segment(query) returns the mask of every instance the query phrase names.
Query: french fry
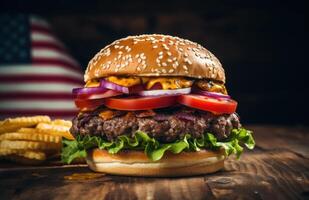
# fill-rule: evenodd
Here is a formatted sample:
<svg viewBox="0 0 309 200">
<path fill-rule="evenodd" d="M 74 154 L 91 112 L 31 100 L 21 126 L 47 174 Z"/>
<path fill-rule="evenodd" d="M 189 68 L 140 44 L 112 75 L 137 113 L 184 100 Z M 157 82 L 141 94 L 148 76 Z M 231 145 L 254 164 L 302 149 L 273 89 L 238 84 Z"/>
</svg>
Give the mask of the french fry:
<svg viewBox="0 0 309 200">
<path fill-rule="evenodd" d="M 60 125 L 55 124 L 43 123 L 38 123 L 36 127 L 36 129 L 46 129 L 55 131 L 60 132 L 68 132 L 70 128 L 71 127 Z"/>
<path fill-rule="evenodd" d="M 21 133 L 34 134 L 36 133 L 47 134 L 63 137 L 64 137 L 70 140 L 74 140 L 74 138 L 70 133 L 69 131 L 64 132 L 56 131 L 48 129 L 44 129 L 30 128 L 22 128 L 17 131 L 17 132 Z"/>
<path fill-rule="evenodd" d="M 36 165 L 41 163 L 46 160 L 46 155 L 44 152 L 38 151 L 25 150 L 7 149 L 0 149 L 0 154 L 1 158 L 19 163 L 24 164 Z"/>
<path fill-rule="evenodd" d="M 10 149 L 0 149 L 0 156 L 3 156 L 16 155 L 31 159 L 41 160 L 45 160 L 46 158 L 46 156 L 44 152 L 36 151 L 26 150 Z"/>
<path fill-rule="evenodd" d="M 70 128 L 72 126 L 72 122 L 70 121 L 59 119 L 57 119 L 51 122 L 52 125 L 60 125 L 65 126 Z"/>
<path fill-rule="evenodd" d="M 31 127 L 36 125 L 41 122 L 45 122 L 46 123 L 51 121 L 49 117 L 47 116 L 34 116 L 32 117 L 26 117 L 10 118 L 3 120 L 5 121 L 0 121 L 0 134 L 4 133 L 11 132 L 15 131 L 23 127 Z"/>
<path fill-rule="evenodd" d="M 50 143 L 34 141 L 17 141 L 3 140 L 1 141 L 0 142 L 0 149 L 19 149 L 32 150 L 57 151 L 61 149 L 61 143 Z"/>
<path fill-rule="evenodd" d="M 45 132 L 49 131 L 50 133 L 55 135 L 59 135 L 66 138 L 70 140 L 74 140 L 74 138 L 69 131 L 70 127 L 65 126 L 61 125 L 56 125 L 45 123 L 39 123 L 36 127 L 36 129 L 40 132 Z"/>
<path fill-rule="evenodd" d="M 35 133 L 30 134 L 26 133 L 12 132 L 14 133 L 5 133 L 0 135 L 0 141 L 5 140 L 19 140 L 36 141 L 46 142 L 57 143 L 61 143 L 61 136 L 53 135 L 51 134 Z"/>
</svg>

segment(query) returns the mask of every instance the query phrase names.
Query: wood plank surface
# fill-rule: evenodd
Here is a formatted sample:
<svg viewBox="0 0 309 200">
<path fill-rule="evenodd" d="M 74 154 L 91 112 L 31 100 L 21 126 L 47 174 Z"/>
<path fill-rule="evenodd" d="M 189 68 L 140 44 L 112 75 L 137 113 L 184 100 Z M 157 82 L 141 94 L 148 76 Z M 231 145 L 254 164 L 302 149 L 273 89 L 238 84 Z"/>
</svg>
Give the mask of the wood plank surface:
<svg viewBox="0 0 309 200">
<path fill-rule="evenodd" d="M 249 128 L 254 129 L 257 146 L 254 151 L 246 151 L 238 162 L 232 157 L 228 159 L 223 170 L 217 173 L 208 175 L 182 178 L 142 178 L 106 175 L 93 173 L 84 165 L 62 166 L 45 166 L 29 167 L 13 166 L 8 168 L 3 166 L 0 170 L 0 199 L 117 199 L 309 199 L 309 165 L 308 150 L 309 146 L 308 133 L 309 128 L 298 128 L 267 126 L 253 126 Z"/>
</svg>

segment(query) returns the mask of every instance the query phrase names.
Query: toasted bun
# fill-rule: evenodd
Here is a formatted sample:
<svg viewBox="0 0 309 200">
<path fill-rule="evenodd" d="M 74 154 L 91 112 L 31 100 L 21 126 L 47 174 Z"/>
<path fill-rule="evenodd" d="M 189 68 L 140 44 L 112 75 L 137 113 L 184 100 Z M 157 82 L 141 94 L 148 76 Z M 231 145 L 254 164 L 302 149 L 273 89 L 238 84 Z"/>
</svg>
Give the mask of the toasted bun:
<svg viewBox="0 0 309 200">
<path fill-rule="evenodd" d="M 154 162 L 147 158 L 143 151 L 134 151 L 130 150 L 121 152 L 116 154 L 110 154 L 105 150 L 94 149 L 88 153 L 86 160 L 89 166 L 93 171 L 111 174 L 135 176 L 167 177 L 184 176 L 189 176 L 216 172 L 224 167 L 225 156 L 223 151 L 216 151 L 218 152 L 204 150 L 197 152 L 183 152 L 179 154 L 166 153 L 161 160 Z"/>
<path fill-rule="evenodd" d="M 113 75 L 138 76 L 181 76 L 202 79 L 210 79 L 220 81 L 225 83 L 225 74 L 221 64 L 217 58 L 209 51 L 200 45 L 191 41 L 166 35 L 159 35 L 153 34 L 151 35 L 130 36 L 116 41 L 102 49 L 89 63 L 84 78 L 86 82 L 90 80 Z"/>
</svg>

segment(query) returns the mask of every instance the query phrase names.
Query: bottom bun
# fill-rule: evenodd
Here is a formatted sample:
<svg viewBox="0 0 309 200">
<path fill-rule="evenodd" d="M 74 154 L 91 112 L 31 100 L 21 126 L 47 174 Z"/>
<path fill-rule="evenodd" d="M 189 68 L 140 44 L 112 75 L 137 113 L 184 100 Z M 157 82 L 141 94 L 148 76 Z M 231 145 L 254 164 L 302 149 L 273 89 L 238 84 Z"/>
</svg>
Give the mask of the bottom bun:
<svg viewBox="0 0 309 200">
<path fill-rule="evenodd" d="M 143 151 L 137 151 L 129 150 L 120 152 L 116 154 L 110 154 L 105 150 L 95 149 L 89 152 L 86 161 L 89 166 L 93 171 L 119 175 L 140 176 L 164 177 L 188 176 L 212 173 L 222 169 L 224 165 L 225 156 L 224 151 L 212 151 L 202 150 L 198 152 L 184 152 L 177 154 L 175 154 L 168 152 L 158 161 L 152 161 L 147 158 Z"/>
</svg>

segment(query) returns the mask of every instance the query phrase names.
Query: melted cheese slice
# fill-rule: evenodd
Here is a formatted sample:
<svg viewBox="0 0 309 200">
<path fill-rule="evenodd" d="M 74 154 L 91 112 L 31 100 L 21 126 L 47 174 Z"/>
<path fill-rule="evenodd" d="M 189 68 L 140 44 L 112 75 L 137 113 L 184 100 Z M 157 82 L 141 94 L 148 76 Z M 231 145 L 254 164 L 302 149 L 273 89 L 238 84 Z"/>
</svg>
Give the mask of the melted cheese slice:
<svg viewBox="0 0 309 200">
<path fill-rule="evenodd" d="M 173 78 L 169 77 L 171 78 L 153 78 L 148 81 L 146 87 L 146 89 L 150 89 L 152 87 L 157 83 L 160 83 L 162 87 L 162 89 L 166 90 L 169 89 L 174 89 L 187 88 L 192 86 L 193 81 L 185 79 L 186 78 L 178 77 Z"/>
<path fill-rule="evenodd" d="M 142 82 L 142 81 L 140 77 L 122 77 L 110 76 L 106 78 L 107 81 L 115 83 L 119 85 L 127 87 L 139 84 L 143 83 Z"/>
<path fill-rule="evenodd" d="M 196 85 L 203 90 L 205 90 L 211 92 L 216 92 L 224 94 L 227 94 L 227 91 L 225 86 L 224 85 L 224 84 L 214 82 L 212 81 L 200 80 L 196 82 Z"/>
<path fill-rule="evenodd" d="M 85 87 L 99 87 L 100 83 L 101 82 L 95 81 L 91 80 L 93 81 L 88 81 L 85 85 Z"/>
<path fill-rule="evenodd" d="M 139 84 L 146 84 L 146 89 L 150 89 L 152 87 L 157 83 L 159 83 L 162 85 L 162 89 L 177 89 L 191 87 L 193 83 L 193 81 L 180 77 L 157 78 L 143 77 L 122 77 L 110 76 L 106 78 L 106 80 L 122 86 L 128 87 Z"/>
</svg>

